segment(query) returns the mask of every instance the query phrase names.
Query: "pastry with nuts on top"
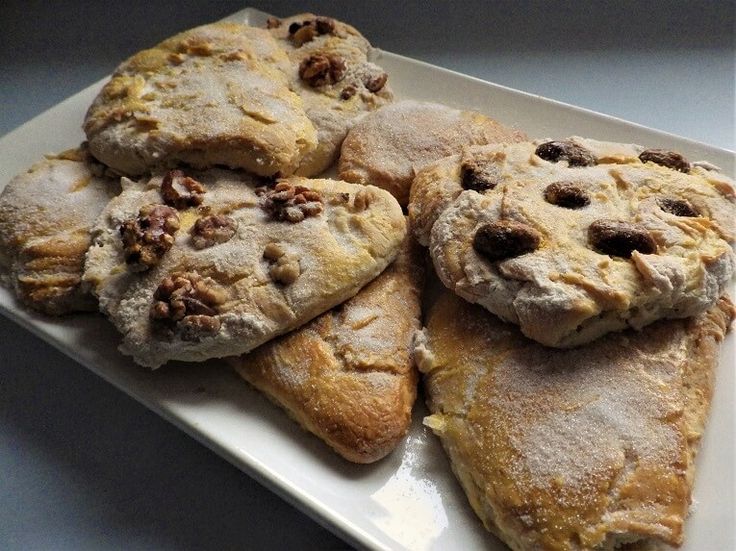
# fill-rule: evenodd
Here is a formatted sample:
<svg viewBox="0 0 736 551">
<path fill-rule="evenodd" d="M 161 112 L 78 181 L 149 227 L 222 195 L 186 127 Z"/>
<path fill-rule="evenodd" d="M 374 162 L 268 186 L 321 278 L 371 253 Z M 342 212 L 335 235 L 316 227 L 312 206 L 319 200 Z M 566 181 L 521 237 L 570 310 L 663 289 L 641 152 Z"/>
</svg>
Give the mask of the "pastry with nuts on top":
<svg viewBox="0 0 736 551">
<path fill-rule="evenodd" d="M 97 310 L 97 303 L 81 281 L 85 255 L 91 243 L 89 232 L 100 212 L 119 191 L 119 179 L 106 175 L 104 167 L 89 156 L 85 145 L 45 159 L 11 180 L 0 195 L 0 267 L 5 271 L 8 285 L 23 303 L 33 309 L 51 315 L 59 315 L 76 311 Z"/>
<path fill-rule="evenodd" d="M 677 153 L 572 137 L 568 140 L 475 147 L 426 167 L 415 179 L 409 212 L 415 236 L 428 247 L 438 274 L 446 286 L 468 301 L 480 304 L 508 322 L 518 324 L 525 335 L 548 346 L 563 347 L 575 346 L 628 327 L 639 329 L 660 318 L 685 318 L 704 312 L 718 300 L 736 271 L 735 239 L 736 201 L 733 181 L 705 163 L 690 163 Z"/>
<path fill-rule="evenodd" d="M 136 176 L 154 169 L 174 167 L 182 161 L 200 169 L 218 165 L 247 170 L 259 175 L 290 174 L 298 167 L 303 157 L 316 147 L 316 131 L 305 114 L 302 99 L 291 90 L 287 75 L 291 64 L 282 47 L 266 30 L 235 23 L 221 22 L 194 28 L 170 38 L 150 49 L 139 52 L 121 64 L 89 108 L 84 123 L 84 129 L 95 157 L 123 174 Z"/>
<path fill-rule="evenodd" d="M 122 178 L 123 192 L 108 205 L 93 228 L 94 244 L 87 256 L 84 279 L 99 299 L 100 307 L 123 335 L 121 350 L 142 365 L 155 368 L 170 360 L 196 361 L 248 352 L 257 346 L 304 323 L 356 294 L 360 288 L 377 276 L 396 256 L 407 228 L 400 207 L 387 191 L 330 180 L 309 180 L 298 176 L 266 182 L 248 174 L 220 169 L 199 172 L 174 170 L 137 182 Z"/>
<path fill-rule="evenodd" d="M 316 128 L 318 145 L 315 150 L 307 154 L 296 171 L 297 175 L 312 176 L 321 173 L 337 159 L 342 141 L 354 123 L 367 113 L 389 103 L 393 96 L 389 86 L 387 73 L 369 60 L 373 55 L 373 50 L 369 42 L 352 26 L 331 18 L 305 13 L 282 19 L 270 18 L 266 24 L 272 34 L 283 46 L 290 60 L 289 78 L 292 87 L 303 99 L 305 112 Z"/>
</svg>

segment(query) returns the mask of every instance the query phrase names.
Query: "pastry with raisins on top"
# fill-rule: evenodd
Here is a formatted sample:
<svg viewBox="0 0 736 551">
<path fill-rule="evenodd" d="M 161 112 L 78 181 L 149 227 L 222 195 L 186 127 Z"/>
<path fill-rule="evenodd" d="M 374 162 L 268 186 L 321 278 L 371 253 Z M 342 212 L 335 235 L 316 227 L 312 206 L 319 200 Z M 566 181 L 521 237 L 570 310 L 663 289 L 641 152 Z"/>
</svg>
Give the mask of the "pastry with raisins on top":
<svg viewBox="0 0 736 551">
<path fill-rule="evenodd" d="M 660 318 L 684 318 L 704 312 L 719 300 L 736 269 L 734 249 L 736 206 L 733 181 L 707 164 L 690 163 L 677 153 L 572 137 L 568 140 L 475 147 L 426 167 L 415 179 L 409 213 L 416 237 L 428 247 L 438 274 L 446 286 L 470 302 L 478 303 L 508 322 L 518 324 L 525 335 L 547 346 L 568 347 L 583 344 L 610 332 L 630 327 L 639 329 Z"/>
</svg>

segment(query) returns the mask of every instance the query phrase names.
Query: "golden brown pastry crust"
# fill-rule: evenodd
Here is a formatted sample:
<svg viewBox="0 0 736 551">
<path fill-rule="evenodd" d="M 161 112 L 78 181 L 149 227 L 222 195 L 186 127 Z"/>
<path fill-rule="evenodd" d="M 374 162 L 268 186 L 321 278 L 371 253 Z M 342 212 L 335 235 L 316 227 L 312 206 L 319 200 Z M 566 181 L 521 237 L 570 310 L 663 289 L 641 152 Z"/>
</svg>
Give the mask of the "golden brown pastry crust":
<svg viewBox="0 0 736 551">
<path fill-rule="evenodd" d="M 89 108 L 84 125 L 92 153 L 104 163 L 126 175 L 140 175 L 154 168 L 171 167 L 182 161 L 199 168 L 217 165 L 246 169 L 259 175 L 292 174 L 304 155 L 316 147 L 316 131 L 304 112 L 302 100 L 290 90 L 287 75 L 290 64 L 285 52 L 266 30 L 228 22 L 221 22 L 194 28 L 174 36 L 150 49 L 139 52 L 121 64 Z"/>
<path fill-rule="evenodd" d="M 424 373 L 428 404 L 433 414 L 424 421 L 439 436 L 473 508 L 488 528 L 516 550 L 539 549 L 551 550 L 610 549 L 616 543 L 650 539 L 678 546 L 683 541 L 683 524 L 690 502 L 695 454 L 710 402 L 719 346 L 734 316 L 733 304 L 725 297 L 707 312 L 694 319 L 658 322 L 641 331 L 616 334 L 579 349 L 562 351 L 545 348 L 523 337 L 514 327 L 442 289 L 430 302 L 425 321 L 426 328 L 417 341 L 416 353 L 420 370 Z"/>
<path fill-rule="evenodd" d="M 93 163 L 84 147 L 47 157 L 10 181 L 0 197 L 0 263 L 8 273 L 9 284 L 20 299 L 31 308 L 50 315 L 59 315 L 71 312 L 96 310 L 97 303 L 81 283 L 85 255 L 91 241 L 89 231 L 96 218 L 108 202 L 119 190 L 117 179 L 104 177 L 102 167 Z"/>
<path fill-rule="evenodd" d="M 405 435 L 411 422 L 411 411 L 416 395 L 417 376 L 412 353 L 412 339 L 420 324 L 420 293 L 423 281 L 423 256 L 411 238 L 407 238 L 397 259 L 377 278 L 351 299 L 289 334 L 263 345 L 249 354 L 228 360 L 243 378 L 283 408 L 307 430 L 315 434 L 347 460 L 358 463 L 369 463 L 379 460 L 392 451 Z"/>
<path fill-rule="evenodd" d="M 351 129 L 342 145 L 339 166 L 339 178 L 350 182 L 376 185 L 392 193 L 404 208 L 408 203 L 410 190 L 416 172 L 429 163 L 460 152 L 465 146 L 519 142 L 527 139 L 524 133 L 505 126 L 479 112 L 460 110 L 441 104 L 405 100 L 384 107 L 366 116 Z"/>
</svg>

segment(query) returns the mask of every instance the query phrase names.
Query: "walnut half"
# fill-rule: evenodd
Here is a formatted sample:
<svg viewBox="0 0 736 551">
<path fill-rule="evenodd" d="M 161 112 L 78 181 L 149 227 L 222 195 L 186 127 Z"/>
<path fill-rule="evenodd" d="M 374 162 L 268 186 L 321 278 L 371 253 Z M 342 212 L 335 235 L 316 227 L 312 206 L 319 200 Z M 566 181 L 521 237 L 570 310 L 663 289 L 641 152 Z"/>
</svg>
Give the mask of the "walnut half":
<svg viewBox="0 0 736 551">
<path fill-rule="evenodd" d="M 312 87 L 318 87 L 329 84 L 333 84 L 340 81 L 344 78 L 347 67 L 344 60 L 340 56 L 333 54 L 314 54 L 302 60 L 299 67 L 299 77 Z"/>
<path fill-rule="evenodd" d="M 124 221 L 119 228 L 123 246 L 123 251 L 126 264 L 134 271 L 144 271 L 159 263 L 164 254 L 171 248 L 174 242 L 174 235 L 180 226 L 179 219 L 176 211 L 170 207 L 158 204 L 152 204 L 141 208 L 137 218 Z"/>
<path fill-rule="evenodd" d="M 220 322 L 217 316 L 220 307 L 226 300 L 226 293 L 210 278 L 206 278 L 195 272 L 175 272 L 163 279 L 154 293 L 154 300 L 149 313 L 151 320 L 159 322 L 178 332 L 183 340 L 192 341 L 198 341 L 202 338 L 215 335 L 220 329 Z"/>
<path fill-rule="evenodd" d="M 261 197 L 261 206 L 274 220 L 295 223 L 300 222 L 308 217 L 319 215 L 323 211 L 322 199 L 319 193 L 302 186 L 293 186 L 287 182 L 278 182 L 274 188 L 265 192 Z"/>
<path fill-rule="evenodd" d="M 234 235 L 237 229 L 237 222 L 233 219 L 225 215 L 212 215 L 197 219 L 190 231 L 191 235 L 191 243 L 194 248 L 198 249 L 202 249 L 229 241 Z"/>
<path fill-rule="evenodd" d="M 274 281 L 287 285 L 295 282 L 301 273 L 301 269 L 298 258 L 294 255 L 289 253 L 280 245 L 276 243 L 269 243 L 264 250 L 263 257 L 270 261 L 269 274 Z"/>
<path fill-rule="evenodd" d="M 161 185 L 161 194 L 166 204 L 180 210 L 199 205 L 203 202 L 203 196 L 205 192 L 205 188 L 201 183 L 194 179 L 185 175 L 182 170 L 169 170 L 163 178 Z"/>
</svg>

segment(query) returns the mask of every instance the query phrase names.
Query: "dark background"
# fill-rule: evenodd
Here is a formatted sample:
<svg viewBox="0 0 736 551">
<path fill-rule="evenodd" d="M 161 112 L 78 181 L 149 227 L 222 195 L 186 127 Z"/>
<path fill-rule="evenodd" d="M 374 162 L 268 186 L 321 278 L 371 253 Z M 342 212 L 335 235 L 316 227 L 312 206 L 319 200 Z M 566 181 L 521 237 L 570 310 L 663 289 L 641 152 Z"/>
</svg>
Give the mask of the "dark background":
<svg viewBox="0 0 736 551">
<path fill-rule="evenodd" d="M 94 375 L 6 319 L 0 317 L 0 549 L 103 549 L 113 547 L 143 549 L 342 549 L 345 544 L 220 458 Z M 341 2 L 252 1 L 248 4 L 282 16 L 306 10 L 335 16 L 353 24 L 380 47 L 513 87 L 604 112 L 723 147 L 734 148 L 734 2 L 552 2 L 548 1 L 450 2 Z M 224 17 L 248 5 L 240 2 L 22 2 L 0 1 L 0 135 L 8 131 L 111 72 L 123 58 L 178 31 Z"/>
</svg>

